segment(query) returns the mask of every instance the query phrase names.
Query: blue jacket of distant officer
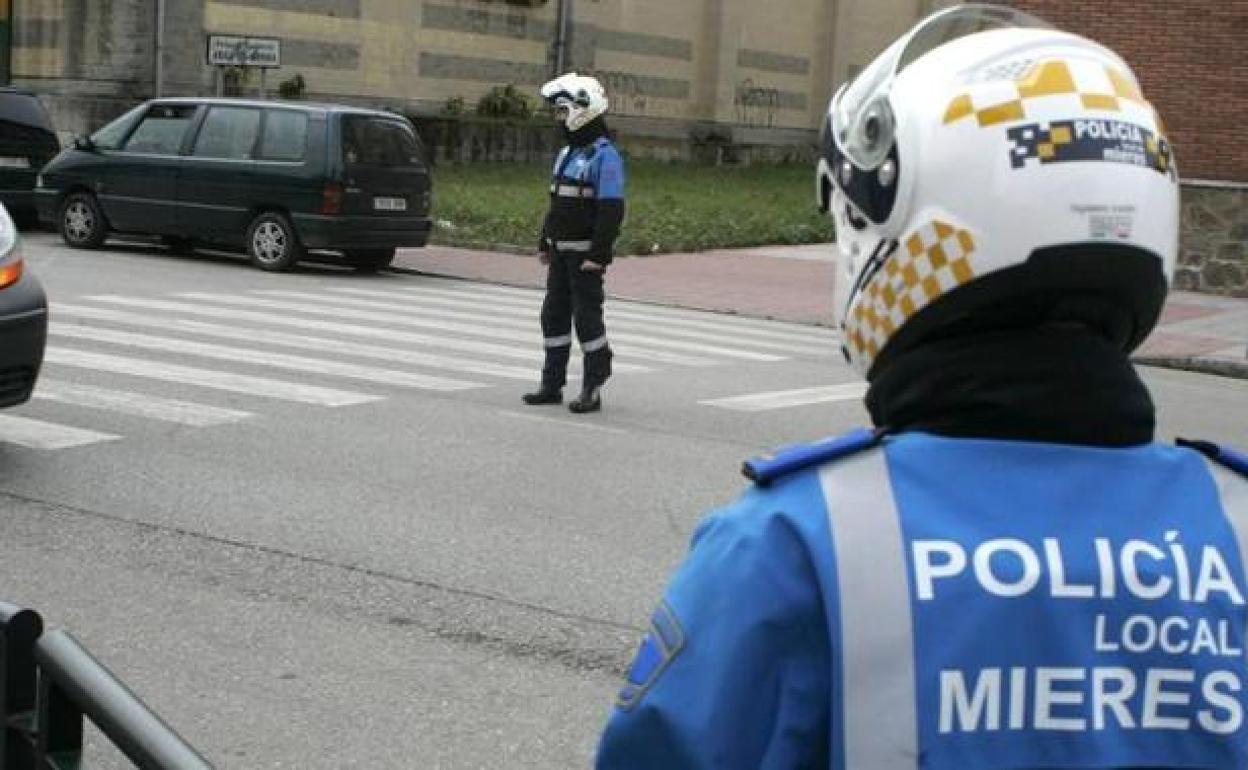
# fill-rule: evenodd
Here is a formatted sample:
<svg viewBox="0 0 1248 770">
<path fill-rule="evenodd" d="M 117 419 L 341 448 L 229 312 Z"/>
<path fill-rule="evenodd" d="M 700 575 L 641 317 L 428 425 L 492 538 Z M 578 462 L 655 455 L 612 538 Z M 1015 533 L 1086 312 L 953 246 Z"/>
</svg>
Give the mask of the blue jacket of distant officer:
<svg viewBox="0 0 1248 770">
<path fill-rule="evenodd" d="M 550 187 L 550 204 L 541 235 L 541 250 L 570 255 L 606 265 L 612 262 L 614 247 L 625 213 L 624 203 L 626 178 L 624 163 L 617 149 L 607 136 L 600 134 L 577 142 L 583 132 L 574 132 L 572 143 L 564 147 L 557 157 L 552 172 Z"/>
<path fill-rule="evenodd" d="M 1248 767 L 1248 671 L 1245 664 L 1248 586 L 1248 456 L 1205 443 L 1189 448 L 1150 443 L 1118 448 L 1000 439 L 950 438 L 915 431 L 884 439 L 864 430 L 746 464 L 756 487 L 700 524 L 690 553 L 657 608 L 600 743 L 598 768 L 768 768 L 985 770 L 1004 768 Z"/>
</svg>

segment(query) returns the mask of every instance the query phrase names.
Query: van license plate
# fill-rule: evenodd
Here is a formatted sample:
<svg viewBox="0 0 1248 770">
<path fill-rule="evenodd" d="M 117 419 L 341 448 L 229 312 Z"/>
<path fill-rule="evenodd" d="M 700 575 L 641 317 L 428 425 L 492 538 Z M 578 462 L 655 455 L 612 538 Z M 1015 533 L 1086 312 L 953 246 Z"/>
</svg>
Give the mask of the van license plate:
<svg viewBox="0 0 1248 770">
<path fill-rule="evenodd" d="M 387 197 L 374 197 L 374 206 L 375 210 L 390 211 L 407 211 L 407 202 L 405 198 Z"/>
<path fill-rule="evenodd" d="M 24 157 L 0 157 L 0 168 L 21 169 L 27 169 L 31 168 L 29 159 Z"/>
</svg>

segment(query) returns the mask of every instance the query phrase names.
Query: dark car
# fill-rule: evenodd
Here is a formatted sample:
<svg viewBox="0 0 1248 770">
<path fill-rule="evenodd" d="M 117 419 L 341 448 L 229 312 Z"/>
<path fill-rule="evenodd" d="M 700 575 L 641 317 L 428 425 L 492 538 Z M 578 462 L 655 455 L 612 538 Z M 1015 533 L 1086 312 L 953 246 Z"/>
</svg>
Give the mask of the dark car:
<svg viewBox="0 0 1248 770">
<path fill-rule="evenodd" d="M 68 245 L 92 249 L 102 244 L 110 232 L 161 236 L 175 248 L 198 244 L 245 248 L 256 267 L 281 271 L 296 263 L 309 249 L 339 251 L 360 270 L 375 270 L 390 264 L 397 247 L 426 245 L 430 231 L 430 177 L 424 148 L 410 122 L 395 114 L 345 106 L 224 99 L 162 99 L 143 104 L 61 153 L 43 170 L 36 196 L 41 220 L 56 225 Z"/>
<path fill-rule="evenodd" d="M 61 150 L 60 145 L 47 111 L 33 93 L 13 88 L 0 88 L 0 200 L 15 220 L 22 223 L 34 222 L 35 216 L 34 192 L 38 171 Z"/>
<path fill-rule="evenodd" d="M 44 292 L 37 280 L 27 271 L 18 246 L 18 236 L 15 226 L 4 208 L 0 206 L 0 407 L 8 407 L 25 402 L 31 395 L 43 360 L 47 329 L 47 305 Z"/>
</svg>

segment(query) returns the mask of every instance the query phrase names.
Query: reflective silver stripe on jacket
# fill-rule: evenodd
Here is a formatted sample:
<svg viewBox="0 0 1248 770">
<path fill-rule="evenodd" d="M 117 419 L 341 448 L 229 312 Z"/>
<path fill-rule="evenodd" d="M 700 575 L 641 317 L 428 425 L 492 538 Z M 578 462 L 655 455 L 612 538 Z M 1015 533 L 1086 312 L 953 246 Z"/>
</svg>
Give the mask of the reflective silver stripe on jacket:
<svg viewBox="0 0 1248 770">
<path fill-rule="evenodd" d="M 820 481 L 828 512 L 837 575 L 841 633 L 839 641 L 843 681 L 841 711 L 844 718 L 845 770 L 917 767 L 918 751 L 913 627 L 904 542 L 884 450 L 879 448 L 836 462 L 820 471 Z"/>
<path fill-rule="evenodd" d="M 587 252 L 591 250 L 592 246 L 592 241 L 588 240 L 575 240 L 571 241 L 554 241 L 555 248 L 559 251 L 570 252 Z"/>
<path fill-rule="evenodd" d="M 548 337 L 544 338 L 544 344 L 546 348 L 554 348 L 570 346 L 572 342 L 572 336 L 569 332 L 569 334 L 553 337 Z"/>
<path fill-rule="evenodd" d="M 581 344 L 583 352 L 588 353 L 597 351 L 607 347 L 608 343 L 606 335 L 602 335 L 602 336 Z"/>
<path fill-rule="evenodd" d="M 1221 501 L 1224 514 L 1234 533 L 1245 570 L 1248 575 L 1248 480 L 1208 458 L 1204 458 L 1210 470 Z"/>
<path fill-rule="evenodd" d="M 559 197 L 590 198 L 595 197 L 595 189 L 592 187 L 586 187 L 571 185 L 552 185 L 551 192 Z"/>
</svg>

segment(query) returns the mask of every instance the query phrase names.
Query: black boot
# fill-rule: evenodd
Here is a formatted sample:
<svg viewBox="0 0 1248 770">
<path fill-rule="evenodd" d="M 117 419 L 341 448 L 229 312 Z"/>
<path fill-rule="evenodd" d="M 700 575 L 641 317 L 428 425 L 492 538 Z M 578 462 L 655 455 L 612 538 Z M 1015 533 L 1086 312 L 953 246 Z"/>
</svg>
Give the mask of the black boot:
<svg viewBox="0 0 1248 770">
<path fill-rule="evenodd" d="M 580 414 L 599 411 L 601 408 L 600 387 L 585 387 L 577 398 L 570 402 L 568 406 L 569 410 L 573 413 Z"/>
<path fill-rule="evenodd" d="M 532 405 L 553 405 L 562 403 L 562 389 L 543 384 L 537 391 L 525 394 L 521 397 L 525 404 Z"/>
</svg>

